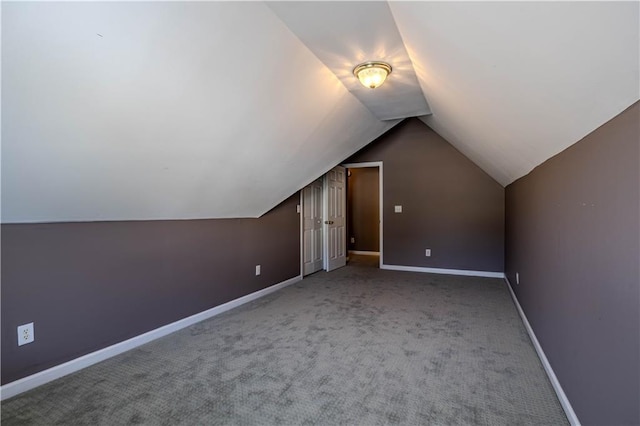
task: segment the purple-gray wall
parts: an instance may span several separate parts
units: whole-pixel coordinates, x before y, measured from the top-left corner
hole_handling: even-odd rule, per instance
[[[639,182],[640,108],[637,102],[624,112],[563,152],[545,162],[526,176],[509,185],[506,190],[506,273],[539,341],[579,419],[584,425],[631,425],[640,423],[640,319]],[[520,285],[516,284],[516,273],[520,274]]]
[[[347,193],[347,209],[348,227],[349,233],[347,237],[347,243],[350,250],[379,252],[379,168],[366,168],[354,168],[349,170]],[[355,242],[350,242],[353,237]]]
[[[13,381],[143,333],[299,275],[300,271],[300,219],[295,209],[300,197],[296,194],[259,219],[225,219],[170,221],[139,221],[2,225],[2,293],[1,308],[2,330],[2,384]],[[35,323],[35,342],[18,348],[16,326],[31,322]],[[261,276],[255,276],[256,264],[261,264]]]
[[[504,188],[419,119],[413,118],[404,121],[344,162],[349,163],[383,161],[383,264],[496,272],[502,272],[504,265]],[[394,213],[394,205],[402,205],[403,213]],[[429,247],[432,251],[432,257],[426,257],[424,251]]]

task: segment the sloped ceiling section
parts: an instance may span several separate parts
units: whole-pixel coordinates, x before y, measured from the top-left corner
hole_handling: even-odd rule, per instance
[[[612,118],[639,99],[640,2],[389,2],[391,9],[433,114],[422,119],[502,184],[507,185],[574,143]]]
[[[3,3],[2,23],[2,222],[26,222],[257,217],[396,124],[398,120],[382,122],[373,116],[274,14],[265,4],[237,2],[171,3]]]
[[[431,114],[417,78],[412,64],[387,3],[382,1],[281,1],[267,3],[296,35],[340,80],[347,89],[353,94],[379,119],[386,120]],[[393,70],[385,84],[375,90],[363,87],[351,72],[356,65],[368,61],[382,61],[392,64]]]
[[[396,124],[400,117],[432,112],[422,119],[503,185],[507,185],[596,129],[639,99],[640,2],[388,2],[302,3],[210,2],[68,2],[4,2],[2,8],[2,222],[16,222],[257,217]],[[357,61],[387,58],[396,69],[388,84],[375,91],[361,90],[350,72]]]

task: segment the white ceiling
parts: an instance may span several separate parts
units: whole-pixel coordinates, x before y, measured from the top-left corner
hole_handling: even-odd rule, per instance
[[[171,219],[259,216],[399,122],[379,119],[433,112],[422,119],[505,186],[534,167],[579,140],[639,99],[639,6],[638,2],[535,3],[431,2],[276,4],[234,2],[132,3],[2,3],[2,222]],[[372,92],[359,87],[350,70],[360,61],[386,59],[395,67],[388,84]]]
[[[423,120],[504,186],[529,173],[536,166],[570,146],[638,100],[640,91],[640,47],[639,2],[391,2],[390,6],[433,113]]]
[[[170,219],[260,216],[398,122],[376,119],[263,3],[78,3],[2,3],[2,222]]]
[[[431,113],[417,78],[412,64],[387,3],[383,1],[339,1],[281,1],[268,3],[269,6],[308,48],[339,78],[343,85],[365,105],[378,119],[385,120],[426,115]],[[392,64],[393,70],[384,85],[375,90],[362,86],[352,73],[354,66],[371,60],[382,61]]]

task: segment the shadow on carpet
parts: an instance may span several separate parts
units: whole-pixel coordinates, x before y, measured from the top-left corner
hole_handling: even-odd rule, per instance
[[[379,270],[371,267],[358,267],[357,263],[329,273],[321,272],[270,295],[43,386],[2,403],[2,425],[107,425],[124,424],[247,425],[386,424],[473,425],[560,425],[568,423],[502,280]]]

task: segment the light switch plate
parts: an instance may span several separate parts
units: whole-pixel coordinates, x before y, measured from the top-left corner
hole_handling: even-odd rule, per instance
[[[431,255],[431,249],[425,249],[425,255],[426,257],[430,257]]]
[[[397,213],[402,213],[402,205],[395,205],[394,208],[394,212]]]

